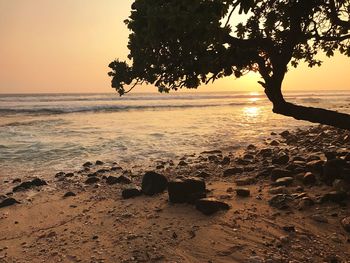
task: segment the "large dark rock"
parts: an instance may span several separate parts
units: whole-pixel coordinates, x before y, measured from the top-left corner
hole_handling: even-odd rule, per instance
[[[342,178],[342,174],[344,167],[346,164],[346,162],[344,160],[340,159],[331,159],[324,164],[323,169],[322,179],[328,184],[331,185],[335,179],[339,179]]]
[[[198,178],[188,178],[186,179],[178,179],[171,181],[168,183],[168,187],[169,201],[173,203],[194,203],[197,199],[202,198],[206,196],[206,189],[205,182],[202,180]]]
[[[204,214],[206,215],[210,215],[215,213],[221,210],[228,210],[230,207],[227,203],[220,201],[214,198],[204,198],[197,200],[195,204],[196,205],[196,209],[200,211]]]
[[[135,197],[142,195],[142,191],[141,188],[134,186],[136,187],[131,187],[127,188],[122,191],[122,197],[125,199],[127,199]]]
[[[27,181],[20,184],[21,185],[16,186],[13,188],[13,192],[17,192],[26,190],[32,188],[36,186],[42,186],[47,185],[46,181],[43,180],[38,178],[36,178],[31,181]]]
[[[15,199],[13,198],[7,198],[3,200],[0,203],[0,208],[6,207],[9,206],[20,203]]]
[[[144,174],[144,175],[142,179],[142,192],[146,195],[153,195],[159,193],[160,193],[166,190],[168,182],[167,178],[163,175],[155,172],[153,171],[149,171]]]

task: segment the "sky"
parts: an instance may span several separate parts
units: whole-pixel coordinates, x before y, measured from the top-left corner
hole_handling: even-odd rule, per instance
[[[113,92],[110,83],[110,79],[107,75],[109,63],[117,58],[125,60],[128,53],[127,45],[129,33],[123,21],[129,16],[132,0],[0,0],[0,93],[45,93],[86,92]],[[326,59],[321,68],[309,68],[304,65],[287,73],[284,83],[284,90],[350,90],[350,58],[337,54],[333,59]],[[234,76],[222,79],[212,84],[200,87],[199,91],[263,91],[257,82],[260,78],[258,74],[249,74],[237,80]],[[152,91],[157,89],[151,87],[139,87],[136,92]]]

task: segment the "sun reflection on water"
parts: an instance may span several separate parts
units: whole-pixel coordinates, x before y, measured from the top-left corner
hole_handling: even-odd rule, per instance
[[[261,112],[261,108],[260,107],[252,106],[250,107],[245,107],[243,110],[245,116],[251,118],[255,118],[259,116]]]

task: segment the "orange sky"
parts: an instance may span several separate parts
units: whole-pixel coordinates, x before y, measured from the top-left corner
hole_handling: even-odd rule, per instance
[[[0,34],[1,38],[0,51],[0,93],[70,92],[111,92],[107,65],[115,58],[125,59],[127,55],[127,42],[128,32],[122,20],[128,17],[132,0],[9,0],[0,0]],[[284,89],[288,90],[299,89],[309,90],[320,89],[350,89],[350,58],[338,55],[333,59],[327,60],[321,68],[310,69],[304,66],[292,70],[288,73],[284,83]],[[207,87],[202,87],[199,89],[205,91],[224,90],[238,90],[257,91],[261,90],[260,86],[255,82],[260,78],[252,74],[238,80],[232,77],[221,80]],[[149,91],[155,89],[141,88],[140,91]]]

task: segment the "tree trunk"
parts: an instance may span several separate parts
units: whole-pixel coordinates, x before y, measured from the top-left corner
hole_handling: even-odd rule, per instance
[[[297,105],[287,102],[284,101],[280,103],[273,103],[273,112],[279,114],[292,117],[298,120],[303,120],[311,122],[316,123],[327,125],[343,129],[350,130],[350,114],[341,113],[336,111],[328,110],[320,108],[309,107]]]

